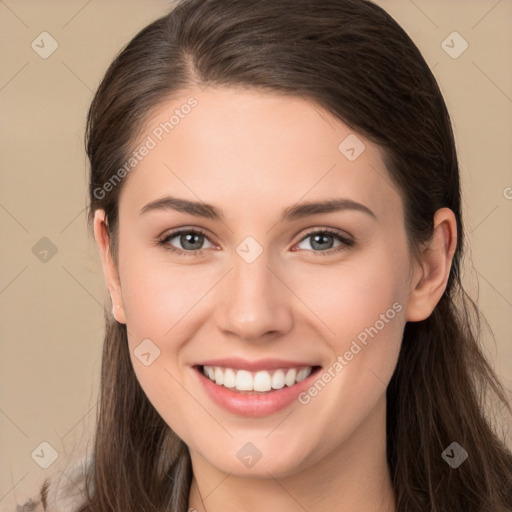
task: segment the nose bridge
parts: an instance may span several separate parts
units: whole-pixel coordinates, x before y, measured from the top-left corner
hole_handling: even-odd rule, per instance
[[[273,269],[269,251],[265,250],[253,237],[247,237],[236,249],[232,262],[232,269],[224,283],[223,294],[217,312],[218,322],[221,329],[235,333],[242,337],[255,340],[267,332],[284,331],[290,327],[292,317],[287,300],[286,288],[275,275],[277,269]]]
[[[272,280],[274,277],[269,268],[271,264],[267,250],[256,257],[254,257],[251,250],[247,252],[248,260],[243,254],[242,256],[237,248],[237,255],[233,257],[232,291],[240,301],[246,299],[253,300],[266,297],[273,286]]]

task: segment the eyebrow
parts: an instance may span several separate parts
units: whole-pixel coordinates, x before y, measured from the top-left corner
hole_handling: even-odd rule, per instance
[[[349,210],[362,212],[376,219],[376,215],[367,206],[347,198],[338,198],[317,202],[309,202],[297,204],[284,209],[281,215],[279,222],[290,221],[294,221],[311,215]],[[172,210],[199,217],[215,220],[222,221],[224,218],[222,211],[212,205],[207,203],[166,196],[146,204],[140,211],[140,215],[153,211]]]

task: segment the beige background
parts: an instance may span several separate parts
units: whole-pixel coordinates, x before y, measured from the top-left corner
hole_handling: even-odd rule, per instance
[[[0,0],[1,65],[0,70],[1,139],[0,228],[2,232],[0,278],[1,345],[0,374],[0,511],[11,511],[34,491],[35,485],[83,446],[94,422],[103,334],[103,305],[107,297],[95,242],[88,234],[85,219],[87,164],[82,142],[86,111],[94,91],[113,56],[139,29],[168,10],[168,1],[30,1]],[[488,333],[485,337],[485,350],[508,389],[512,389],[512,171],[512,69],[510,65],[512,54],[512,1],[481,1],[383,0],[378,2],[405,28],[422,52],[438,80],[452,117],[461,166],[467,234],[471,249],[466,259],[465,280],[484,312],[495,335],[496,345]],[[59,43],[56,52],[43,60],[30,45],[45,30]],[[60,454],[56,462],[45,471],[30,456],[45,441]],[[440,45],[455,30],[470,44],[467,50],[454,60]],[[42,237],[50,239],[58,251],[44,264],[32,251]]]

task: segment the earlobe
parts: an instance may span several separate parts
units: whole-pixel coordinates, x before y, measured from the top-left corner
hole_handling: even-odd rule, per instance
[[[453,258],[457,244],[457,226],[454,212],[447,208],[441,208],[434,214],[434,230],[432,238],[427,246],[423,249],[413,278],[411,282],[411,290],[406,310],[406,321],[420,321],[428,318],[441,298],[445,290],[450,273]]]
[[[105,279],[111,299],[112,305],[112,314],[117,321],[121,323],[126,323],[121,291],[119,273],[116,265],[112,257],[109,245],[110,239],[105,218],[105,211],[102,209],[96,209],[94,216],[94,234],[99,250]]]

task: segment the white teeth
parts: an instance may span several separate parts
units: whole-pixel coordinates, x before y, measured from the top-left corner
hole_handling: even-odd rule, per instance
[[[272,377],[272,388],[275,389],[280,389],[284,387],[285,385],[285,375],[283,370],[280,369],[276,371]]]
[[[309,376],[311,372],[311,368],[301,368],[297,373],[296,381],[299,382],[300,382]]]
[[[272,372],[266,371],[251,372],[244,370],[238,370],[229,368],[204,366],[203,371],[204,375],[217,384],[231,389],[235,389],[239,391],[246,391],[267,392],[274,390],[282,389],[285,385],[289,387],[307,378],[312,373],[312,367],[278,369]]]
[[[254,377],[253,387],[254,391],[264,392],[272,389],[272,379],[270,375],[267,371],[258,371]]]
[[[216,367],[214,371],[215,381],[218,385],[222,385],[223,384],[224,376],[222,371],[220,368]]]
[[[229,368],[224,370],[224,380],[223,384],[225,387],[234,388],[236,385],[236,375],[234,371]]]
[[[239,390],[244,391],[249,391],[253,390],[253,378],[250,372],[243,370],[238,370],[236,377],[236,383],[235,387]]]
[[[297,372],[295,369],[289,369],[286,374],[285,381],[285,382],[287,386],[291,386],[296,382],[296,378]]]

